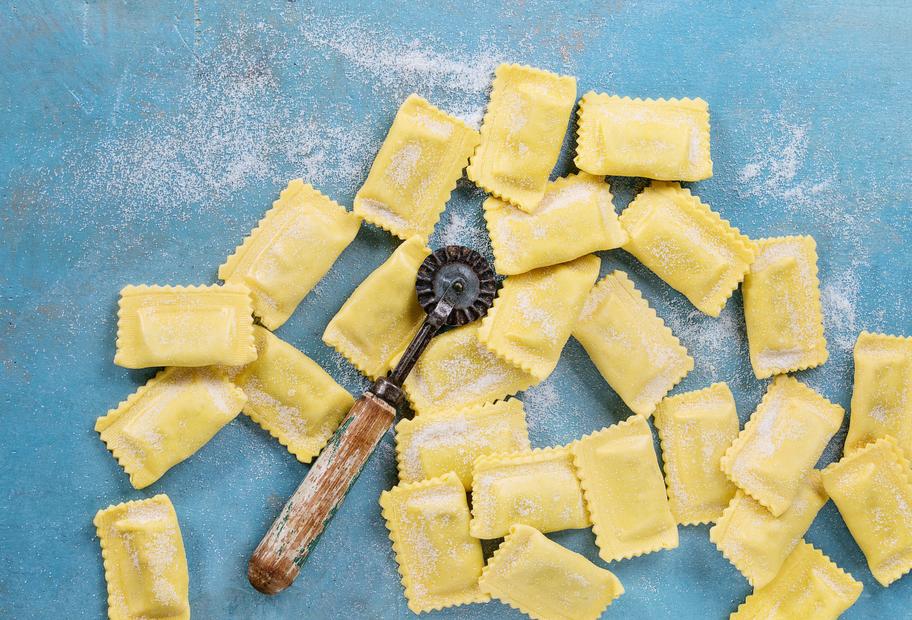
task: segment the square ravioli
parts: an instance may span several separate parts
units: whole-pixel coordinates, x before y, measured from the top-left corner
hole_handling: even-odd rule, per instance
[[[671,512],[664,483],[655,452],[651,430],[644,417],[632,416],[626,420],[586,436],[570,445],[574,460],[592,522],[600,557],[607,562],[625,559],[664,549],[676,548],[679,542],[677,524]]]
[[[694,361],[671,331],[657,315],[624,272],[615,271],[601,280],[591,291],[582,309],[572,334],[582,345],[604,378],[633,412],[646,417],[650,416],[663,397],[693,369]]]
[[[817,271],[816,244],[811,236],[792,236],[756,240],[756,257],[744,280],[743,291],[744,311],[751,363],[757,378],[766,378],[775,375],[809,368],[823,364],[828,357],[824,332]]]
[[[521,400],[510,399],[490,404],[401,420],[396,426],[397,459],[400,482],[412,482],[438,476],[450,471],[456,474],[466,489],[472,489],[472,469],[475,457],[500,452],[529,451],[530,445],[524,409]]]
[[[660,440],[671,511],[680,525],[691,525],[716,521],[735,493],[736,488],[726,477],[720,467],[720,459],[739,433],[739,422],[732,394],[726,383],[717,383],[704,389],[665,398],[659,403],[653,418]]]
[[[695,181],[711,178],[713,169],[710,153],[710,130],[708,105],[703,99],[629,99],[590,91],[581,98],[578,113],[577,154],[574,162],[580,169],[593,174],[645,177],[653,179],[675,181]]]
[[[841,460],[828,466],[822,473],[824,486],[836,505],[852,535],[864,554],[872,573],[880,584],[887,586],[912,570],[912,481],[909,462],[891,437],[884,437],[847,455]]]
[[[204,445],[224,426],[239,414],[247,399],[244,393],[230,382],[224,372],[216,368],[180,368],[172,367],[162,371],[129,397],[96,421],[95,428],[101,439],[129,476],[131,484],[139,490],[153,483],[172,467],[192,455]]]
[[[478,339],[490,350],[508,362],[519,367],[540,381],[548,377],[557,365],[559,358],[580,313],[582,306],[599,275],[600,259],[594,255],[587,255],[569,262],[541,268],[523,274],[507,277],[493,305],[481,322]]]
[[[108,617],[112,620],[133,620],[143,618],[152,618],[172,620],[187,620],[191,617],[188,596],[188,572],[184,546],[176,513],[168,496],[161,494],[147,499],[132,501],[110,506],[97,512],[94,522],[101,546],[108,592]]]
[[[613,204],[613,197],[604,177],[591,175],[582,172],[565,176],[547,184],[544,195],[536,208],[530,214],[496,197],[489,197],[483,204],[485,221],[493,249],[495,270],[502,275],[515,275],[538,268],[562,263],[598,251],[621,247],[629,238],[621,226]]]
[[[526,524],[545,532],[589,527],[590,522],[585,509],[581,488],[573,467],[569,447],[559,447],[479,456],[473,466],[472,517],[470,529],[473,536],[483,539],[494,539],[506,535],[513,524]]]
[[[729,620],[802,620],[835,620],[856,602],[863,589],[863,585],[841,569],[820,551],[802,540],[786,560],[776,578],[763,588],[756,588],[730,617]]]
[[[844,450],[848,453],[886,435],[892,436],[909,457],[912,453],[912,338],[865,332],[861,332],[854,347],[854,383],[851,404],[850,422]]]
[[[245,284],[251,291],[254,312],[268,329],[276,329],[288,319],[298,305],[329,270],[343,251],[354,239],[360,227],[361,219],[299,178],[290,182],[253,230],[218,269],[218,277],[227,283]]]
[[[367,179],[355,197],[354,212],[370,222],[385,229],[404,240],[417,235],[425,244],[480,139],[478,132],[459,119],[440,110],[418,95],[412,94],[402,104],[372,165]]]
[[[576,97],[576,79],[530,67],[512,64],[501,64],[496,69],[490,99],[481,128],[481,141],[467,169],[468,178],[487,191],[527,212],[533,211],[542,198],[550,175],[558,159]]]
[[[372,379],[385,375],[393,366],[393,362],[404,350],[418,331],[426,315],[417,300],[415,289],[418,269],[430,252],[420,237],[411,237],[397,248],[388,259],[362,281],[325,328],[322,339],[344,356],[363,373]]]
[[[252,334],[253,325],[250,292],[246,287],[238,285],[213,286],[126,286],[121,290],[119,302],[115,364],[128,368],[139,368],[157,366],[178,366],[195,367],[219,364],[238,365],[252,361],[256,355]]]
[[[443,476],[415,483],[401,484],[381,494],[380,503],[398,565],[409,609],[416,614],[448,607],[489,600],[489,596],[480,590],[478,583],[484,564],[481,542],[469,534],[469,510],[465,490],[455,473],[449,472]]]
[[[747,579],[749,583],[759,590],[773,580],[788,557],[810,527],[816,516],[828,499],[818,470],[813,470],[800,486],[798,494],[792,504],[782,515],[775,517],[764,507],[742,491],[738,492],[715,525],[709,530],[710,539],[722,553]]]
[[[750,240],[678,183],[654,182],[638,195],[622,213],[619,220],[631,238],[623,247],[673,288],[683,294],[701,311],[711,316],[718,316],[730,296],[744,278],[754,257],[754,247]]]
[[[479,322],[474,322],[451,330],[433,338],[404,382],[403,387],[416,414],[433,413],[437,410],[450,410],[492,402],[526,389],[538,382],[533,376],[520,368],[501,359],[487,348],[479,339]]]
[[[483,591],[537,620],[597,620],[608,605],[625,592],[623,586],[613,573],[594,564],[583,556],[561,546],[530,526],[518,524],[513,527],[484,569],[479,583]]]
[[[254,332],[258,356],[256,360],[239,371],[234,381],[248,397],[242,411],[273,436],[303,463],[309,463],[324,447],[340,422],[355,402],[353,397],[316,363],[300,351],[263,328],[256,325]]]
[[[777,516],[782,515],[790,506],[800,490],[802,484],[821,456],[828,442],[840,427],[844,416],[842,407],[832,403],[804,384],[789,376],[780,375],[775,377],[757,408],[735,441],[722,458],[720,467],[732,481]]]

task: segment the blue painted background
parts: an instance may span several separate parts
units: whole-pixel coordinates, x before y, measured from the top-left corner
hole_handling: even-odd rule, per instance
[[[209,2],[5,2],[0,10],[0,449],[0,617],[102,618],[106,595],[92,515],[110,503],[167,492],[179,513],[190,567],[194,618],[409,617],[377,504],[379,492],[395,483],[393,437],[387,436],[309,560],[294,588],[272,599],[258,594],[245,581],[246,558],[308,468],[242,415],[199,452],[144,492],[135,491],[93,431],[93,422],[154,373],[113,366],[117,291],[127,283],[213,283],[217,267],[250,230],[290,178],[300,176],[349,206],[402,98],[415,90],[449,111],[477,120],[485,104],[491,69],[501,60],[527,63],[578,76],[580,94],[590,89],[633,96],[701,96],[710,102],[715,177],[692,186],[700,197],[752,237],[810,232],[818,243],[830,362],[799,377],[848,408],[854,336],[863,328],[912,335],[907,289],[912,279],[910,201],[912,13],[907,2],[604,2],[442,3],[434,10],[378,1],[221,3]],[[605,617],[722,618],[737,607],[750,588],[707,540],[707,527],[681,527],[681,548],[611,565],[628,590]],[[729,381],[745,421],[766,389],[749,371],[739,293],[718,319],[707,318],[621,250],[603,254],[603,271],[625,268],[696,358],[696,367],[676,392]],[[570,342],[553,377],[524,394],[535,447],[565,442],[630,415],[576,342]],[[364,385],[357,373],[319,340],[323,327],[360,280],[389,255],[395,242],[385,233],[367,226],[279,334],[317,360],[354,393]],[[909,617],[912,577],[882,589],[874,580],[832,503],[823,509],[807,537],[866,586],[848,618]],[[464,181],[454,194],[431,243],[461,242],[490,253],[479,211],[483,195]],[[518,613],[496,602],[447,610],[438,617],[515,618]],[[555,533],[554,538],[593,559],[597,556],[590,531]],[[621,209],[644,184],[641,180],[611,179]],[[839,458],[845,427],[828,447],[821,464]],[[571,139],[554,174],[572,170]]]

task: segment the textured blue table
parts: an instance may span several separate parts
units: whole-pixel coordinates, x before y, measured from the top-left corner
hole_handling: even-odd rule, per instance
[[[247,556],[307,469],[257,426],[241,415],[199,452],[144,492],[135,491],[93,431],[93,421],[153,374],[113,366],[116,295],[125,283],[209,283],[218,266],[255,224],[289,178],[300,176],[349,206],[401,100],[413,90],[462,117],[480,119],[493,66],[505,59],[578,75],[580,94],[591,89],[633,96],[700,96],[710,101],[715,177],[694,185],[697,194],[752,237],[810,232],[818,242],[830,362],[799,377],[848,408],[853,338],[862,328],[912,334],[907,288],[912,279],[910,48],[912,12],[906,2],[697,3],[685,2],[528,2],[509,7],[483,2],[418,11],[403,4],[338,0],[313,9],[302,2],[264,2],[243,8],[186,2],[6,2],[0,10],[0,416],[0,618],[101,618],[107,599],[92,515],[107,504],[166,491],[179,513],[189,561],[191,602],[195,618],[392,618],[409,616],[377,503],[379,492],[395,483],[393,437],[387,436],[291,590],[270,599],[250,589],[245,577]],[[708,542],[706,527],[682,527],[680,548],[610,565],[628,590],[605,617],[652,618],[723,618],[750,592],[747,583]],[[696,367],[676,392],[727,380],[736,396],[742,421],[750,415],[766,386],[752,377],[747,359],[740,295],[736,294],[719,319],[707,318],[622,251],[603,254],[603,271],[625,268],[696,358]],[[535,447],[562,443],[630,415],[576,343],[571,340],[553,377],[524,395]],[[278,333],[318,361],[354,393],[364,385],[357,373],[319,340],[323,327],[349,293],[395,246],[389,235],[366,225],[335,267]],[[866,586],[847,618],[910,617],[912,577],[885,589],[876,584],[832,503],[823,509],[807,537]],[[479,211],[482,193],[463,182],[455,193],[431,243],[461,242],[490,253]],[[515,618],[518,613],[496,602],[447,610],[438,617]],[[594,560],[597,554],[589,530],[552,536]],[[620,209],[645,183],[640,180],[612,179]],[[845,427],[828,447],[821,464],[839,458]],[[571,170],[572,139],[555,173]]]

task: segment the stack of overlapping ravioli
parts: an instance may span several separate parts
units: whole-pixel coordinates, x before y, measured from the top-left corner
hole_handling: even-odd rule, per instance
[[[404,239],[388,260],[364,279],[327,326],[322,337],[371,379],[389,372],[425,317],[414,295],[415,272],[428,253],[427,240],[466,166],[469,179],[491,194],[483,206],[498,274],[507,276],[491,311],[482,321],[445,332],[434,339],[403,386],[416,415],[395,428],[400,484],[380,496],[409,606],[415,613],[496,598],[536,618],[595,619],[624,589],[614,574],[548,539],[544,533],[592,526],[601,559],[609,563],[678,546],[678,525],[713,523],[709,537],[755,588],[733,618],[835,618],[855,601],[863,587],[802,538],[828,497],[835,501],[880,583],[887,585],[912,568],[912,471],[906,459],[912,447],[912,339],[862,333],[855,348],[856,372],[846,457],[820,472],[814,468],[845,412],[788,374],[826,361],[815,242],[808,236],[750,240],[678,183],[711,177],[708,106],[701,100],[640,100],[588,93],[580,100],[576,163],[580,172],[550,181],[576,100],[576,79],[518,65],[499,66],[480,133],[414,94],[403,103],[350,213],[300,180],[292,181],[253,232],[219,270],[222,287],[126,287],[121,296],[116,363],[129,367],[168,367],[95,425],[137,488],[144,488],[197,450],[242,410],[306,463],[320,452],[354,399],[309,358],[268,331],[282,324],[355,236],[362,218]],[[757,378],[775,377],[742,431],[729,387],[720,382],[697,391],[667,396],[693,366],[692,358],[625,273],[616,270],[601,279],[598,252],[623,247],[706,314],[717,316],[742,280],[750,359]],[[110,507],[95,517],[104,550],[111,617],[187,616],[187,574],[176,516],[166,496]],[[571,335],[581,343],[607,382],[636,415],[563,446],[532,449],[521,400],[509,397],[548,378]],[[639,176],[655,180],[617,217],[604,175]],[[486,565],[480,541],[503,538]],[[648,418],[658,430],[664,465],[663,479]]]

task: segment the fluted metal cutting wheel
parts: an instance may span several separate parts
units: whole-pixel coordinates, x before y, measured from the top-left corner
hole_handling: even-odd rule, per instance
[[[424,260],[417,273],[416,288],[419,303],[426,312],[431,312],[453,281],[457,279],[463,279],[463,288],[445,325],[454,326],[463,325],[483,317],[493,304],[496,291],[496,282],[494,272],[485,259],[477,251],[461,246],[449,245],[435,251]]]

